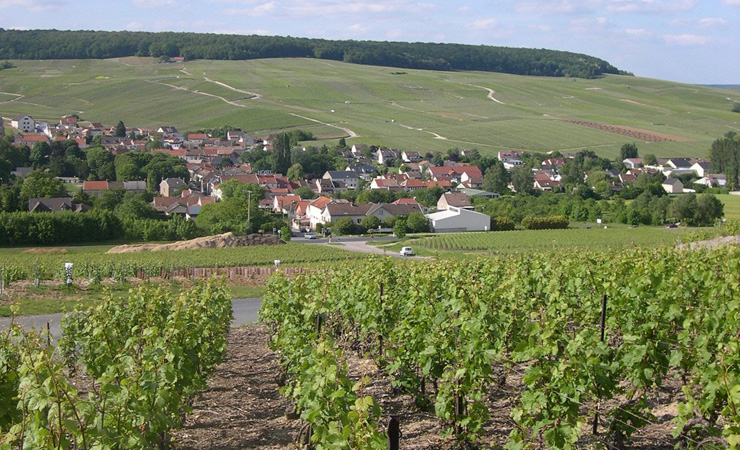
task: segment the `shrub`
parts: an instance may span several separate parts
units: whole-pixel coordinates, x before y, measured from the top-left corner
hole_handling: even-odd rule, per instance
[[[491,228],[490,226],[491,231],[509,231],[515,229],[515,225],[514,221],[507,217],[497,216],[499,217],[492,217],[491,220]]]
[[[566,229],[569,225],[569,220],[562,216],[536,217],[527,216],[523,219],[521,223],[524,228],[529,230],[550,229]]]

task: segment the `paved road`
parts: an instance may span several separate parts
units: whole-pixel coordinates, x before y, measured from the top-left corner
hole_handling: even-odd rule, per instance
[[[392,251],[379,247],[366,244],[370,242],[379,242],[396,240],[394,236],[379,236],[373,239],[365,237],[348,237],[332,238],[332,244],[337,243],[336,247],[345,250],[366,253],[371,253],[388,256],[402,258],[409,258],[400,255],[398,251]],[[313,239],[307,239],[299,237],[293,239],[292,242],[311,244],[329,244],[329,238]],[[415,256],[411,259],[428,259],[421,257]]]
[[[261,303],[261,298],[242,298],[238,299],[233,299],[232,303],[234,319],[231,326],[239,326],[245,324],[257,322],[258,318],[258,313]],[[15,320],[27,328],[45,329],[47,323],[50,323],[50,330],[54,338],[58,338],[61,334],[60,324],[62,313],[54,314],[20,317]],[[6,329],[10,322],[10,318],[0,318],[0,330]]]

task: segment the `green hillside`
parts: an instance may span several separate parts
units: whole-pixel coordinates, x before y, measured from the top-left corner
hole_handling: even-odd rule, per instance
[[[612,74],[599,79],[529,77],[482,72],[439,72],[359,65],[315,59],[272,59],[241,61],[195,61],[182,64],[160,63],[151,58],[131,58],[109,60],[12,61],[18,67],[0,72],[0,113],[6,118],[23,113],[38,119],[56,120],[63,115],[75,113],[86,119],[113,125],[122,119],[129,126],[155,127],[169,123],[184,131],[232,124],[258,136],[298,127],[332,143],[344,136],[349,144],[363,143],[426,151],[473,147],[490,154],[501,149],[573,151],[588,148],[602,155],[615,156],[623,143],[636,142],[641,154],[652,153],[658,156],[706,156],[712,141],[728,131],[740,131],[740,114],[730,112],[734,101],[740,100],[740,91],[698,86]]]

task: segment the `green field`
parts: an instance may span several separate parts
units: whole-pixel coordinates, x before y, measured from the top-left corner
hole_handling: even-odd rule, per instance
[[[454,252],[499,253],[511,253],[553,251],[573,249],[599,250],[633,248],[653,248],[674,245],[690,237],[697,229],[682,228],[668,229],[661,227],[643,227],[631,228],[624,225],[607,224],[607,228],[594,224],[589,224],[587,228],[573,228],[562,230],[520,230],[500,232],[476,233],[461,233],[443,234],[419,239],[410,243],[420,250],[422,255],[427,254]]]
[[[309,59],[274,59],[243,61],[195,61],[182,64],[161,64],[151,58],[129,58],[110,60],[13,61],[17,68],[4,71],[0,81],[0,113],[7,118],[23,113],[42,120],[57,121],[62,115],[77,113],[81,118],[113,125],[122,119],[128,126],[155,127],[171,124],[183,131],[226,125],[237,126],[259,137],[283,130],[299,128],[313,133],[322,142],[334,143],[341,137],[347,137],[348,144],[363,143],[426,151],[474,147],[489,155],[503,148],[539,151],[591,149],[604,156],[616,156],[622,144],[636,141],[641,154],[652,153],[659,157],[676,156],[706,156],[712,141],[729,131],[740,131],[739,115],[730,111],[734,101],[740,100],[738,90],[711,88],[636,77],[610,76],[595,80],[534,77],[478,72],[443,72],[354,65],[340,62]],[[633,137],[566,122],[566,120],[621,126],[667,135],[670,141],[647,143]]]
[[[26,248],[0,248],[0,257],[3,261],[0,267],[11,281],[34,279],[34,267],[38,263],[39,279],[62,279],[64,263],[69,262],[74,264],[75,277],[85,279],[98,274],[101,278],[133,277],[140,273],[152,276],[174,269],[272,266],[275,260],[280,260],[283,266],[301,266],[365,258],[365,254],[349,252],[326,246],[312,246],[309,252],[303,244],[289,243],[284,245],[223,248],[206,248],[194,250],[187,250],[110,254],[105,252],[112,247],[103,245],[59,248],[59,252],[51,253],[37,253]]]
[[[731,219],[740,220],[740,195],[723,195],[717,195],[717,197],[723,202],[724,206],[724,215],[725,219]]]

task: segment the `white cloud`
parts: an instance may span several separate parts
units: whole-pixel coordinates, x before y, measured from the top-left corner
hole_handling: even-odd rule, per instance
[[[140,30],[145,26],[140,22],[130,22],[126,27],[127,30]]]
[[[32,12],[39,12],[57,10],[61,10],[68,2],[65,0],[54,2],[49,2],[42,0],[0,0],[0,9],[9,8],[15,8],[25,10]]]
[[[362,25],[364,24],[357,23],[356,24],[349,26],[347,29],[353,33],[363,33],[363,34],[369,31],[369,27]]]
[[[619,13],[643,13],[647,12],[654,13],[670,13],[680,11],[686,11],[692,9],[696,4],[698,0],[608,0],[607,10]]]
[[[597,17],[595,18],[587,17],[571,20],[568,29],[570,32],[577,33],[591,34],[592,33],[600,33],[612,27],[611,23],[604,17]]]
[[[132,6],[139,8],[152,8],[173,7],[177,6],[177,2],[174,0],[132,0]]]
[[[496,28],[500,23],[494,18],[487,18],[485,19],[480,19],[473,22],[470,25],[471,28],[477,30],[483,30],[487,29]]]
[[[678,35],[663,35],[663,38],[666,43],[670,45],[682,45],[687,46],[700,45],[704,45],[710,43],[713,39],[711,37],[707,36],[688,34],[682,34]]]
[[[652,34],[649,30],[643,29],[626,29],[625,32],[628,36],[636,38],[648,38],[652,36]]]
[[[726,6],[740,6],[740,0],[722,0],[722,4]]]
[[[722,26],[726,25],[729,22],[723,18],[713,17],[715,18],[704,18],[699,21],[699,26],[703,28],[708,28]]]
[[[578,13],[597,10],[602,0],[521,0],[516,2],[515,11],[521,13],[550,14],[567,14]]]

